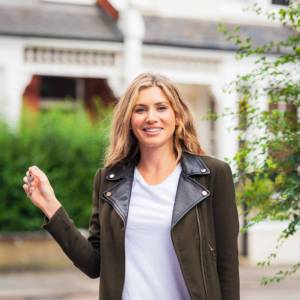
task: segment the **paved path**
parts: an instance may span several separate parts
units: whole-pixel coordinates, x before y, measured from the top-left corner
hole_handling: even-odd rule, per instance
[[[269,284],[265,286],[260,284],[262,276],[273,276],[278,271],[284,269],[284,267],[280,268],[262,268],[241,266],[240,270],[241,286],[241,300],[300,300],[300,272],[296,273],[294,276],[290,277],[283,281],[279,283],[275,283]]]
[[[58,271],[18,272],[0,273],[0,299],[3,300],[98,300],[98,279],[90,279],[75,268],[70,270]],[[277,269],[264,269],[246,266],[240,267],[241,283],[241,300],[300,300],[300,274],[296,274],[295,276],[290,278],[279,284],[273,284],[266,286],[260,286],[260,280],[263,275],[274,274]]]

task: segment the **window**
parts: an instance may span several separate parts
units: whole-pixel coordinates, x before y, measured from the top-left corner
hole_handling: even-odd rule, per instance
[[[77,83],[75,78],[47,76],[42,76],[41,79],[40,93],[41,101],[41,109],[47,108],[56,104],[62,101],[67,100],[70,102],[76,103],[77,95],[77,91],[76,89]]]
[[[54,100],[58,100],[64,98],[75,98],[75,91],[76,81],[74,78],[58,77],[47,76],[43,76],[42,78],[41,97],[44,98],[50,98]]]
[[[289,5],[289,2],[291,1],[287,0],[272,0],[272,4],[277,5],[285,5],[285,6]]]

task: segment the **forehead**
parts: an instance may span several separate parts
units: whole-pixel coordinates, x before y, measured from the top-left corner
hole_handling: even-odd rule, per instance
[[[163,102],[170,103],[170,102],[165,94],[160,87],[150,87],[149,88],[145,88],[143,89],[139,92],[135,103],[136,105],[141,104],[153,104],[159,102]]]

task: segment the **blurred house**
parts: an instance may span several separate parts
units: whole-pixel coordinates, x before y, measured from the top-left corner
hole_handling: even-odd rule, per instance
[[[238,95],[224,93],[223,89],[236,75],[251,69],[252,61],[236,61],[235,56],[236,49],[217,29],[218,23],[222,23],[233,29],[237,25],[241,26],[241,33],[250,36],[256,44],[284,38],[287,33],[279,26],[270,23],[262,17],[242,10],[253,2],[249,0],[212,0],[208,1],[198,0],[97,0],[0,0],[0,115],[10,123],[13,127],[17,125],[22,106],[27,105],[34,109],[48,108],[67,97],[75,106],[78,99],[82,100],[89,111],[93,112],[93,98],[98,97],[103,103],[111,103],[120,96],[129,82],[138,74],[145,71],[158,72],[170,77],[176,84],[192,109],[197,126],[200,140],[206,152],[220,158],[231,157],[238,147],[236,133],[227,131],[231,120],[224,118],[218,121],[206,121],[202,118],[209,112],[222,112],[226,108],[236,108]],[[251,256],[254,261],[258,259],[253,248],[260,243],[260,249],[264,247],[264,236],[257,232],[255,245],[250,243],[243,251]],[[289,3],[285,0],[261,0],[260,5],[267,9],[276,9]]]

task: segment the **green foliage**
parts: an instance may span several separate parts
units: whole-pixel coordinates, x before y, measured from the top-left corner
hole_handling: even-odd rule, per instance
[[[93,178],[97,168],[101,166],[108,141],[108,133],[111,115],[111,108],[102,109],[105,113],[100,121],[92,123],[84,110],[80,109],[75,111],[65,110],[63,106],[44,112],[34,114],[24,111],[19,130],[15,133],[3,123],[0,124],[0,143],[1,147],[0,156],[0,232],[23,231],[37,230],[41,226],[42,220],[41,213],[26,196],[22,187],[25,174],[29,166],[37,165],[46,173],[53,187],[58,198],[79,227],[87,227],[91,208],[92,186]]]
[[[253,70],[248,73],[240,75],[230,84],[230,91],[235,90],[240,97],[239,108],[235,116],[238,120],[238,125],[235,129],[238,134],[240,148],[234,159],[237,171],[235,175],[237,183],[237,197],[239,202],[244,209],[247,224],[244,229],[263,220],[283,220],[288,221],[288,226],[280,235],[275,251],[260,265],[269,265],[276,256],[282,243],[299,229],[300,223],[300,130],[299,116],[300,106],[300,6],[299,1],[292,1],[288,7],[265,13],[271,21],[281,22],[284,29],[289,33],[284,40],[272,41],[265,45],[253,45],[251,39],[247,37],[241,37],[238,30],[231,32],[222,25],[219,29],[239,48],[237,55],[239,59],[253,58],[255,63]],[[262,283],[277,282],[288,276],[295,273],[300,266],[300,262],[288,270],[279,272],[272,278],[264,278]],[[254,8],[257,13],[264,14],[257,4]],[[267,107],[263,104],[267,98]]]

